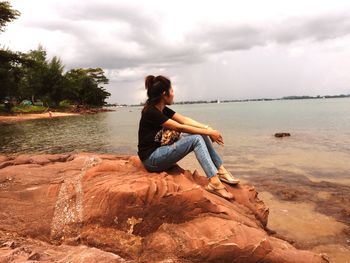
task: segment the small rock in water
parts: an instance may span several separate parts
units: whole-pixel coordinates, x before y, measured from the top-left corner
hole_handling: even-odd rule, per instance
[[[291,136],[290,133],[275,133],[275,135],[274,136],[278,138]]]

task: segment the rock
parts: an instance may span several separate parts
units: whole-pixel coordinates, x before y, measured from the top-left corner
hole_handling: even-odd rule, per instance
[[[91,248],[83,245],[73,246],[65,245],[55,246],[38,240],[34,240],[30,238],[23,238],[19,237],[15,234],[10,237],[20,240],[21,245],[17,247],[0,247],[0,263],[19,262],[55,262],[64,263],[68,262],[75,263],[108,262],[115,263],[119,263],[134,262],[132,261],[126,260],[112,253],[103,251],[96,248]],[[4,232],[0,231],[0,236],[3,236]]]
[[[291,136],[290,133],[275,133],[275,135],[274,136],[279,138],[283,137],[287,137]]]
[[[4,155],[0,155],[0,163],[1,163],[5,162],[9,160],[9,157],[8,157]]]
[[[306,262],[327,262],[325,257],[306,251],[298,250],[286,241],[270,236],[271,231],[266,228],[269,210],[259,198],[255,188],[248,185],[228,186],[228,190],[234,195],[235,200],[231,202],[203,190],[208,180],[196,171],[193,173],[176,166],[166,172],[158,173],[148,173],[137,156],[119,156],[107,154],[81,153],[79,154],[23,156],[9,160],[5,157],[4,162],[13,162],[0,169],[0,181],[6,181],[6,187],[0,191],[0,229],[12,234],[4,242],[13,240],[25,247],[31,244],[25,253],[16,253],[25,259],[52,260],[78,262],[81,258],[85,262],[160,262]],[[0,253],[0,262],[15,254],[9,246],[5,254]],[[54,250],[49,256],[43,252]]]

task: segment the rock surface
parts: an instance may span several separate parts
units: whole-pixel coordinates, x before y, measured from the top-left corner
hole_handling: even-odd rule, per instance
[[[31,156],[21,155],[14,157],[0,156],[0,262],[22,262],[26,260],[38,261],[73,262],[274,262],[278,263],[297,262],[328,262],[326,256],[296,249],[286,241],[270,236],[265,228],[268,218],[268,209],[258,197],[254,187],[248,185],[228,186],[229,191],[234,195],[235,200],[230,202],[204,190],[207,179],[196,172],[192,173],[175,166],[166,172],[158,173],[147,173],[137,156],[123,156],[88,153],[78,154],[42,155]]]
[[[290,133],[275,133],[275,135],[274,136],[278,138],[284,137],[288,137],[291,136]]]

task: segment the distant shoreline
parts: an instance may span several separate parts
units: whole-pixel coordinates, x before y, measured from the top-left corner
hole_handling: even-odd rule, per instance
[[[287,100],[296,100],[317,99],[324,99],[345,98],[350,98],[350,94],[346,95],[341,94],[343,95],[335,95],[315,96],[290,96],[279,98],[266,98],[252,99],[232,100],[207,100],[189,101],[185,101],[175,102],[174,105],[191,104],[203,104],[218,103],[239,102],[261,101],[266,101]],[[138,106],[143,106],[143,104],[132,104],[130,105],[122,104],[122,106],[129,106],[133,107]]]

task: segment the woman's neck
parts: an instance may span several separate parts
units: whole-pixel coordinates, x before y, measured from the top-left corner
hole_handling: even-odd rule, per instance
[[[164,102],[160,102],[154,106],[156,107],[156,108],[162,112],[165,107],[165,106]]]

